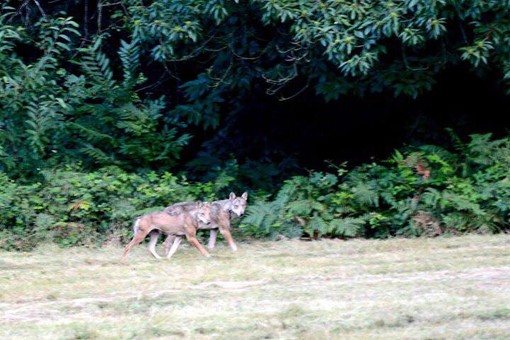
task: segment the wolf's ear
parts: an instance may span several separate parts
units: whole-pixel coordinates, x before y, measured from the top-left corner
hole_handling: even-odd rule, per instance
[[[234,200],[236,197],[235,193],[231,192],[229,196],[230,201],[231,200]]]
[[[200,201],[195,202],[197,203],[197,207],[200,208],[202,208],[203,204],[203,203],[204,202]]]
[[[246,192],[244,192],[241,197],[245,200],[247,200],[248,196],[248,193]]]

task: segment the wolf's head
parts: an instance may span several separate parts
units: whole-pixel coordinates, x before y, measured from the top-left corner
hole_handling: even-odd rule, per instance
[[[196,210],[195,217],[198,221],[207,225],[211,223],[211,204],[207,202],[204,203],[199,201],[198,203],[197,201],[197,206]]]
[[[246,192],[239,197],[236,197],[235,193],[230,193],[229,197],[230,209],[233,213],[239,217],[243,215],[245,211],[247,204],[248,193]]]

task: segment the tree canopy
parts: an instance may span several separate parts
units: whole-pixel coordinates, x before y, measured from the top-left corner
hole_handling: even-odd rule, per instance
[[[443,0],[363,1],[307,1],[303,0],[237,1],[212,0],[102,1],[82,0],[72,4],[59,1],[46,4],[35,1],[9,2],[0,8],[0,167],[11,174],[30,173],[41,167],[75,162],[91,167],[116,164],[127,169],[170,168],[176,164],[193,136],[210,136],[210,132],[237,124],[236,117],[245,112],[256,115],[258,102],[291,100],[312,93],[326,101],[334,102],[351,95],[360,96],[375,93],[416,98],[433,88],[437,73],[457,64],[468,65],[476,74],[493,73],[505,85],[510,76],[510,1],[453,1]]]

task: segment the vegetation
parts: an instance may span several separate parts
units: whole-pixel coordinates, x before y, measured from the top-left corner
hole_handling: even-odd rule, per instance
[[[43,180],[34,184],[20,185],[4,176],[0,178],[2,188],[0,192],[0,207],[4,212],[0,218],[0,222],[4,227],[1,233],[0,248],[31,249],[41,241],[52,241],[64,246],[104,243],[131,237],[133,218],[146,212],[165,208],[171,202],[189,201],[198,197],[210,200],[216,199],[215,191],[219,188],[212,183],[189,185],[185,178],[179,178],[169,173],[157,174],[153,172],[143,175],[129,174],[115,167],[108,167],[95,172],[81,173],[70,169],[52,172],[48,171],[43,172]]]
[[[489,135],[474,135],[469,143],[464,144],[457,140],[456,153],[438,147],[424,146],[401,153],[396,151],[392,158],[381,164],[365,164],[349,171],[343,166],[337,168],[337,174],[313,172],[308,176],[294,176],[286,181],[273,200],[265,201],[263,191],[251,198],[247,217],[243,219],[241,227],[246,234],[258,237],[274,237],[281,235],[288,237],[346,237],[435,236],[445,233],[458,234],[473,232],[490,233],[509,229],[509,215],[510,185],[508,169],[510,165],[510,139],[491,140]],[[226,197],[236,177],[225,175],[215,182],[189,183],[185,178],[166,173],[159,174],[152,172],[142,175],[130,174],[116,167],[109,167],[94,172],[82,173],[70,169],[42,172],[43,180],[29,184],[20,184],[3,175],[0,179],[0,208],[5,212],[0,217],[0,223],[5,226],[1,233],[0,248],[29,249],[42,241],[53,241],[63,246],[102,243],[116,239],[126,240],[130,235],[133,218],[147,211],[160,209],[172,203],[196,199],[211,200]]]
[[[30,253],[0,251],[0,277],[1,295],[0,338],[50,338],[232,338],[255,339],[267,338],[320,339],[355,338],[401,338],[403,334],[412,335],[413,339],[448,338],[505,339],[510,327],[510,288],[508,284],[510,249],[507,235],[471,235],[462,238],[370,240],[300,242],[292,241],[241,243],[237,254],[233,256],[225,243],[220,243],[212,258],[206,259],[184,242],[171,260],[156,261],[142,246],[134,248],[128,263],[120,264],[121,249],[117,247],[61,249],[46,245]]]
[[[34,174],[33,169],[77,161],[88,167],[117,165],[129,170],[169,168],[176,164],[197,125],[213,129],[233,125],[251,96],[264,98],[264,93],[283,95],[286,88],[305,83],[327,100],[338,99],[340,95],[388,91],[415,97],[432,87],[436,72],[465,60],[479,73],[497,69],[502,80],[509,76],[510,54],[507,33],[510,29],[508,1],[473,2],[441,1],[354,1],[251,1],[242,4],[237,1],[154,1],[149,4],[134,0],[123,3],[105,1],[97,3],[95,8],[87,1],[78,1],[79,6],[56,3],[42,7],[37,3],[2,5],[0,20],[0,73],[1,169],[15,176]]]
[[[275,235],[299,236],[307,233],[310,237],[327,236],[354,237],[359,236],[372,237],[438,235],[445,233],[456,234],[470,232],[495,232],[508,229],[510,213],[508,203],[510,196],[510,185],[508,169],[510,165],[510,139],[490,141],[490,135],[472,135],[470,143],[464,144],[457,139],[456,154],[442,148],[427,145],[409,150],[402,154],[397,150],[392,158],[382,164],[365,164],[349,171],[342,167],[337,168],[337,174],[313,172],[308,176],[298,176],[287,180],[273,201],[256,203],[248,208],[249,215],[244,221],[246,231],[256,235]]]
[[[73,3],[5,2],[0,6],[0,185],[0,248],[29,250],[41,241],[52,240],[63,246],[103,242],[112,237],[125,237],[134,215],[182,200],[223,198],[231,191],[251,191],[249,216],[241,222],[242,231],[254,236],[371,237],[434,235],[443,233],[496,232],[509,229],[508,186],[509,145],[508,134],[473,134],[468,142],[465,134],[432,146],[423,143],[432,132],[425,132],[416,147],[398,148],[391,159],[347,166],[334,154],[334,173],[319,168],[305,176],[301,163],[315,151],[291,155],[285,145],[270,139],[283,126],[300,140],[314,139],[313,128],[305,128],[308,119],[318,112],[304,112],[303,124],[290,124],[298,114],[288,105],[281,119],[278,103],[299,100],[339,108],[344,99],[377,94],[384,97],[417,98],[432,89],[440,73],[458,66],[482,78],[494,79],[505,91],[510,74],[509,1],[357,1],[253,0],[244,2],[216,0],[92,2],[79,0]],[[264,115],[282,123],[256,125]],[[328,124],[334,136],[344,124]],[[419,124],[418,117],[401,125]],[[359,113],[368,120],[373,116]]]

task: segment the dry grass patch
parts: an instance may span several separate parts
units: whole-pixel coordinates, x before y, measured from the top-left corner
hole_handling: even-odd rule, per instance
[[[122,248],[110,247],[101,249],[42,247],[31,253],[0,252],[0,338],[83,338],[191,338],[195,339],[234,338],[252,339],[269,338],[315,339],[358,338],[478,338],[505,339],[510,332],[510,240],[507,235],[488,236],[475,235],[466,237],[426,239],[398,239],[383,241],[354,240],[350,241],[327,240],[315,242],[288,241],[241,244],[239,253],[234,254],[221,245],[208,260],[188,246],[182,247],[171,260],[154,260],[144,247],[135,247],[127,263],[120,262]]]

